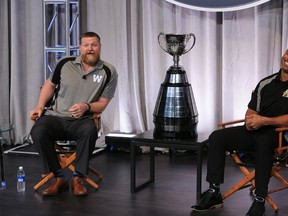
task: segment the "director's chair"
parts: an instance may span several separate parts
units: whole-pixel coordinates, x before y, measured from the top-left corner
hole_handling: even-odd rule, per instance
[[[75,145],[77,145],[78,144],[72,141],[59,141],[55,143],[55,150],[57,151],[58,155],[58,159],[63,170],[67,168],[73,172],[75,171],[75,167],[73,164],[76,158]],[[48,181],[54,177],[53,171],[48,174],[43,174],[41,175],[42,179],[41,181],[37,183],[34,187],[35,192],[36,191],[42,186],[48,182]],[[87,176],[89,175],[84,175],[83,179],[89,184],[96,189],[98,189],[99,185],[89,177]],[[104,176],[100,173],[95,169],[89,166],[89,173],[93,174],[94,175],[101,181],[103,177]],[[98,132],[101,126],[101,118],[99,114],[94,114],[93,118],[97,128],[99,127]],[[100,133],[98,133],[98,138],[100,135]]]

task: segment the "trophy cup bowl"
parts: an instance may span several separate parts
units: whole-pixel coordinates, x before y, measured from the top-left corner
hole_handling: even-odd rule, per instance
[[[193,33],[185,34],[168,34],[160,33],[158,36],[158,42],[161,48],[166,52],[173,56],[180,56],[188,52],[194,47],[196,40],[196,38],[194,34]],[[191,37],[193,38],[193,42],[191,44],[190,48],[185,49]]]

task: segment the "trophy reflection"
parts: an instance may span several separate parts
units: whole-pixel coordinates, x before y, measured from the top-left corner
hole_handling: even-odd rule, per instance
[[[160,138],[179,139],[186,138],[196,138],[197,136],[198,113],[191,85],[188,81],[185,70],[179,64],[179,57],[188,52],[194,47],[196,40],[194,33],[186,34],[168,34],[160,33],[158,37],[158,41],[161,48],[166,52],[173,56],[173,65],[168,70],[164,82],[161,84],[153,115],[153,121],[155,126],[154,131],[154,138]]]

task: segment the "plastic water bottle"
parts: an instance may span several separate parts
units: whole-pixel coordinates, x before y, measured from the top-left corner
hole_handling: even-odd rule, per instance
[[[25,173],[23,167],[24,166],[19,166],[19,168],[17,174],[17,190],[18,192],[22,192],[25,191]]]

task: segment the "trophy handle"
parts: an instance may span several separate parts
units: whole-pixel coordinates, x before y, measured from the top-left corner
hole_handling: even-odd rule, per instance
[[[158,36],[158,43],[163,50],[168,53],[168,51],[162,46],[161,41],[163,41],[163,38],[167,37],[165,36],[167,35],[161,32]]]
[[[188,42],[190,38],[193,37],[193,42],[190,48],[189,49],[184,51],[183,54],[187,53],[188,52],[194,47],[196,40],[196,38],[194,34],[193,33],[189,33],[191,34],[188,34],[187,40]]]

